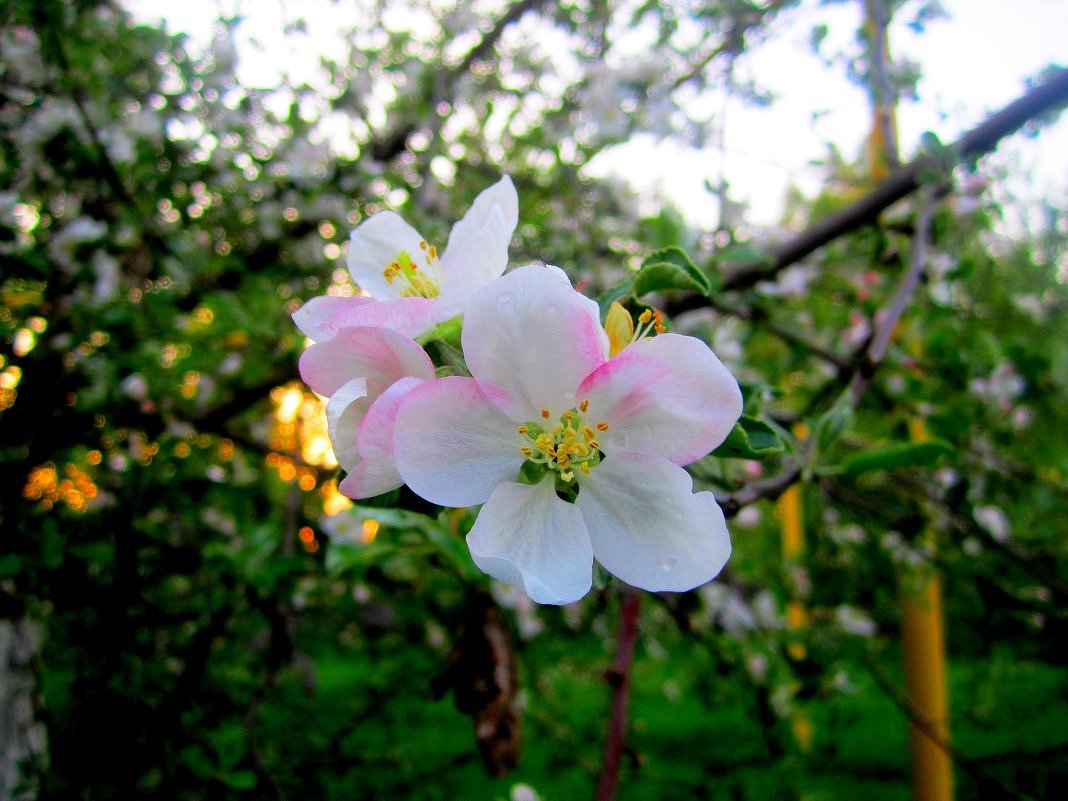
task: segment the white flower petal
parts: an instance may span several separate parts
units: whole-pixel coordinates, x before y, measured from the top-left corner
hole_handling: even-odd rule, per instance
[[[434,367],[429,357],[417,343],[401,334],[386,328],[369,326],[354,326],[340,329],[333,338],[313,344],[301,355],[299,367],[302,378],[314,391],[323,396],[330,396],[346,383],[354,378],[366,378],[371,394],[379,393],[399,378],[409,375],[429,379],[434,377]]]
[[[481,510],[467,540],[473,560],[481,570],[503,582],[519,585],[533,601],[544,604],[563,604],[575,601],[587,594],[591,587],[593,551],[582,517],[577,507],[556,497],[553,480],[548,477],[535,486],[506,482],[497,487]]]
[[[383,273],[404,252],[423,269],[427,269],[432,279],[440,285],[440,277],[436,269],[425,266],[421,243],[425,241],[417,231],[393,211],[383,211],[369,217],[351,233],[347,257],[349,271],[359,286],[376,299],[383,300],[401,297],[402,288],[399,283],[390,283]]]
[[[718,574],[730,556],[731,544],[724,517],[711,492],[692,493],[692,480],[685,470],[658,456],[621,452],[609,456],[580,479],[580,489],[576,504],[582,514],[593,545],[595,558],[610,572],[630,584],[651,591],[685,591],[709,581]]]
[[[598,321],[592,318],[587,300],[574,290],[564,274],[558,269],[532,265],[513,270],[476,293],[468,304],[462,336],[463,349],[471,372],[512,419],[520,422],[535,419],[542,409],[548,409],[553,420],[576,404],[575,392],[582,380],[605,360],[606,337]]]
[[[464,507],[483,503],[498,484],[515,479],[525,458],[520,451],[523,441],[514,426],[483,393],[474,379],[463,377],[447,377],[433,381],[428,381],[412,390],[401,404],[397,414],[393,445],[398,471],[410,488],[424,499],[444,506]]]
[[[579,397],[590,400],[590,418],[608,422],[611,429],[600,438],[603,452],[609,453],[619,450],[660,455],[682,466],[706,455],[726,438],[742,412],[742,398],[737,382],[704,342],[689,336],[662,334],[653,338],[633,343],[590,375],[579,388]]]
[[[321,296],[310,299],[293,314],[293,321],[305,335],[318,342],[332,337],[342,328],[358,325],[386,327],[413,338],[427,331],[434,325],[433,316],[434,302],[424,298],[408,297],[382,301],[376,301],[368,297],[344,297]]]
[[[351,470],[358,461],[357,439],[359,427],[370,404],[366,379],[356,378],[341,386],[329,399],[326,409],[328,431],[335,457],[340,465],[346,470]]]
[[[507,259],[507,248],[513,233],[518,223],[518,195],[511,180],[506,174],[499,181],[480,193],[464,217],[453,225],[442,259],[443,266],[455,258],[457,252],[466,242],[477,234],[493,228],[503,239],[499,242]]]
[[[393,439],[397,411],[401,402],[411,390],[423,382],[421,378],[407,377],[397,381],[370,405],[360,424],[357,437],[358,447],[358,461],[351,467],[347,467],[349,474],[339,485],[339,492],[351,498],[367,498],[379,495],[401,486],[404,482],[397,470],[393,450]]]
[[[508,249],[513,229],[507,227],[499,207],[494,207],[484,226],[450,247],[442,257],[442,282],[441,295],[438,299],[438,319],[447,319],[463,312],[465,303],[473,293],[488,284],[504,272],[508,261]]]

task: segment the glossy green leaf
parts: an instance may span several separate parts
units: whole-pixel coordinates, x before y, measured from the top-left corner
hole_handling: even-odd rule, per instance
[[[711,454],[721,458],[765,459],[782,453],[786,447],[775,429],[766,422],[744,414],[735,425],[725,441]]]
[[[856,475],[881,470],[891,470],[914,466],[930,467],[936,464],[941,457],[952,453],[952,448],[945,442],[938,439],[921,443],[896,443],[871,449],[854,455],[843,461],[840,472],[847,475]]]

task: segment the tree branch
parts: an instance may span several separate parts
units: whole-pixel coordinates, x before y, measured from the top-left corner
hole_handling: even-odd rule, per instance
[[[837,238],[867,224],[874,223],[881,212],[894,203],[906,197],[920,187],[924,174],[938,168],[931,155],[923,155],[896,171],[870,193],[849,206],[818,221],[807,230],[778,247],[769,259],[744,265],[725,277],[718,288],[722,291],[742,290],[768,279]],[[1050,78],[1004,108],[964,135],[946,150],[953,153],[958,161],[974,160],[992,150],[1000,140],[1043,114],[1059,110],[1068,103],[1068,69],[1057,69]],[[707,299],[701,296],[691,296],[672,306],[670,310],[673,314],[707,305]]]
[[[633,661],[640,610],[640,591],[628,585],[624,585],[617,653],[612,668],[606,675],[606,679],[614,689],[610,718],[606,735],[605,755],[595,801],[614,801],[619,779],[619,773],[626,742],[627,718],[630,684],[630,672]]]

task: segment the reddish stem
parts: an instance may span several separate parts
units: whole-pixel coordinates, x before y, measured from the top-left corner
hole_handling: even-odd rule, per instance
[[[618,785],[620,768],[626,745],[627,717],[630,683],[630,674],[635,648],[640,607],[640,592],[633,587],[624,586],[617,653],[611,670],[607,672],[606,679],[614,688],[610,719],[607,728],[605,753],[595,801],[614,801]]]

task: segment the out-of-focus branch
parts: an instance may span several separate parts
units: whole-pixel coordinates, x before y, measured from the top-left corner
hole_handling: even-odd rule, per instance
[[[897,170],[871,192],[849,206],[820,220],[804,232],[779,246],[768,259],[744,265],[725,277],[719,286],[720,291],[742,290],[774,277],[785,268],[799,261],[835,239],[867,224],[874,223],[883,210],[917,190],[925,174],[938,168],[932,156],[924,155]],[[1068,69],[1058,69],[1051,77],[968,132],[947,149],[960,161],[974,160],[992,150],[1001,139],[1042,115],[1059,110],[1068,103]],[[701,296],[689,296],[670,306],[669,312],[673,314],[707,305],[707,299]]]
[[[794,0],[772,0],[763,7],[750,10],[739,17],[726,33],[723,40],[700,57],[677,76],[671,80],[669,91],[673,91],[702,73],[705,68],[717,58],[725,53],[738,54],[745,50],[745,37],[748,32],[761,24],[770,16],[774,14]]]
[[[619,773],[626,746],[627,718],[630,684],[630,672],[633,661],[640,610],[640,591],[624,584],[617,651],[612,668],[606,675],[609,684],[614,688],[611,713],[606,735],[605,755],[595,801],[614,801],[619,779]]]
[[[873,336],[862,350],[851,360],[852,372],[846,384],[849,404],[855,409],[871,383],[878,368],[885,358],[892,335],[922,275],[926,262],[927,247],[931,221],[942,192],[933,186],[927,189],[917,219],[913,249],[910,265],[888,305],[875,317],[881,320]],[[769,479],[749,484],[736,492],[716,498],[727,517],[734,516],[744,507],[761,499],[776,499],[800,478],[805,459],[803,454],[800,460]]]

